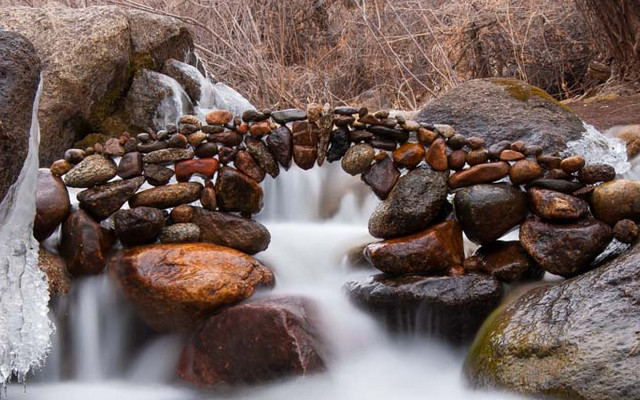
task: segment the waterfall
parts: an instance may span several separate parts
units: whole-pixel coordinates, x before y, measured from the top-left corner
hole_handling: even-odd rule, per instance
[[[48,317],[48,305],[49,299],[48,286],[45,275],[38,267],[38,243],[33,236],[33,223],[35,215],[35,192],[37,180],[38,161],[39,128],[37,111],[42,88],[42,78],[33,104],[28,153],[19,176],[0,205],[0,384],[5,385],[15,373],[19,381],[24,382],[26,375],[31,369],[40,367],[50,348],[50,336],[54,328]]]

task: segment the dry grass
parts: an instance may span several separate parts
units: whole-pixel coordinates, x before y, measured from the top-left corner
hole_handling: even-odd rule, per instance
[[[215,77],[234,87],[256,104],[265,107],[299,106],[311,102],[362,104],[380,108],[416,109],[428,99],[469,78],[497,76],[523,79],[544,88],[560,99],[580,93],[586,69],[594,53],[587,38],[584,20],[572,2],[551,0],[198,0],[64,0],[65,4],[76,7],[98,4],[115,4],[178,16],[192,26],[199,52]],[[3,0],[10,2],[39,6],[42,0]]]

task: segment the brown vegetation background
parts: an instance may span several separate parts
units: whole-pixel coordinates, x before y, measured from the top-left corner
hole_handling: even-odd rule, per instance
[[[113,4],[177,16],[192,26],[199,53],[214,77],[234,87],[257,105],[265,107],[299,106],[311,102],[324,102],[367,105],[377,108],[415,109],[429,99],[465,80],[478,77],[515,77],[541,87],[560,99],[577,96],[596,83],[587,74],[590,61],[603,56],[592,36],[600,36],[607,24],[597,20],[597,11],[592,6],[604,3],[597,0],[387,0],[64,0],[59,3],[73,7],[82,7],[100,4]],[[37,0],[1,0],[3,4],[42,6],[53,2]],[[637,0],[610,0],[623,3]],[[605,39],[600,48],[610,46]]]

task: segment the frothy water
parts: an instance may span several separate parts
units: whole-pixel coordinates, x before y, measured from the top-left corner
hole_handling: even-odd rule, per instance
[[[8,191],[0,206],[0,388],[4,386],[14,372],[21,382],[30,370],[39,367],[48,353],[51,344],[49,339],[53,326],[48,318],[48,286],[44,273],[37,267],[39,246],[32,233],[35,214],[35,192],[37,180],[38,160],[39,128],[37,112],[42,86],[41,78],[33,108],[28,153],[21,171],[17,180]]]

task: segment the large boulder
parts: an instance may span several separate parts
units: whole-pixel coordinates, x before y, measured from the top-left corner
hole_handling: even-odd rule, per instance
[[[272,285],[274,278],[270,270],[248,255],[232,249],[208,243],[187,243],[183,244],[162,244],[134,247],[120,250],[114,253],[109,261],[109,271],[149,325],[159,331],[182,331],[194,328],[203,318],[224,307],[241,301],[251,296],[259,285]]]
[[[28,151],[32,110],[40,78],[40,60],[32,44],[23,36],[14,32],[5,31],[0,28],[0,83],[0,203],[9,188],[17,180]]]
[[[430,124],[448,124],[453,126],[457,132],[469,137],[476,136],[483,138],[489,146],[504,140],[512,142],[519,140],[537,144],[543,147],[545,153],[561,152],[566,149],[567,141],[580,139],[585,129],[580,119],[567,108],[543,90],[520,81],[511,79],[490,78],[470,80],[451,90],[441,97],[431,101],[419,112],[415,119],[420,122]]]
[[[181,356],[178,373],[181,378],[200,386],[254,384],[296,375],[305,376],[325,369],[324,346],[317,322],[313,303],[302,297],[269,297],[229,308],[211,317],[192,335]]]
[[[110,116],[121,105],[123,96],[128,90],[133,74],[141,68],[159,70],[167,58],[184,59],[193,48],[192,39],[186,25],[176,19],[140,11],[122,9],[111,6],[89,7],[77,9],[58,6],[49,6],[44,8],[14,7],[0,9],[0,25],[20,33],[32,42],[42,60],[44,87],[39,109],[39,119],[42,131],[40,157],[42,165],[48,165],[85,134],[98,131],[105,133],[118,134],[127,127],[120,124],[116,126]]]
[[[637,317],[640,313],[640,246],[636,245],[625,254],[595,270],[581,276],[555,285],[533,289],[494,315],[485,323],[470,352],[466,364],[466,372],[473,385],[479,387],[502,387],[540,397],[592,400],[640,399],[640,381],[637,374],[640,369],[640,350]]]

